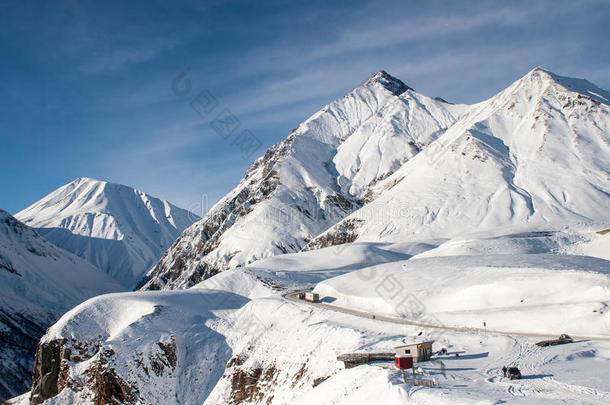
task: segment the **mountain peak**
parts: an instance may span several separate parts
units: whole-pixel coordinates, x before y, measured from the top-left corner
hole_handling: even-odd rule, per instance
[[[603,104],[610,105],[610,92],[597,86],[585,79],[581,79],[569,77],[561,76],[550,71],[542,67],[537,66],[525,75],[519,82],[524,81],[530,82],[529,81],[540,78],[545,82],[551,82],[562,87],[567,90],[581,94]]]
[[[72,181],[72,183],[92,183],[105,182],[102,180],[96,179],[94,178],[86,177],[82,176],[84,177],[80,177]]]
[[[109,181],[87,177],[80,177],[58,189],[57,191],[64,189],[75,190],[75,194],[80,194],[87,195],[89,199],[100,194],[110,198],[112,192],[117,192],[145,194],[143,191],[134,187],[118,183],[114,183]]]
[[[381,84],[384,88],[396,95],[399,95],[408,90],[414,90],[405,84],[400,80],[394,77],[389,74],[384,70],[380,70],[369,79],[367,81],[365,84],[366,85],[373,83],[377,83]]]

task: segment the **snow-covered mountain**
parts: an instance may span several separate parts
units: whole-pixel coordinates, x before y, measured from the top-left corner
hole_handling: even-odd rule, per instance
[[[300,125],[283,141],[274,146],[252,164],[237,187],[216,204],[204,218],[186,230],[150,273],[143,289],[186,288],[224,269],[243,265],[259,258],[301,250],[311,239],[376,197],[372,186],[393,173],[427,146],[452,125],[465,106],[451,104],[421,95],[384,71],[380,71],[344,97],[329,104]]]
[[[494,97],[471,107],[440,137],[423,152],[407,162],[391,176],[372,189],[384,190],[378,199],[349,216],[310,243],[309,249],[352,241],[399,241],[425,237],[450,237],[470,231],[499,227],[529,225],[533,227],[558,229],[568,224],[608,221],[610,209],[610,93],[585,80],[567,78],[536,68]]]
[[[94,297],[65,314],[42,338],[35,358],[33,391],[19,400],[50,404],[125,403],[281,404],[526,403],[609,403],[610,382],[604,377],[610,357],[610,264],[609,260],[610,213],[610,94],[586,81],[561,77],[536,68],[498,95],[473,106],[455,106],[420,95],[382,71],[347,96],[322,109],[251,166],[244,179],[199,222],[187,229],[152,271],[144,288],[179,291],[142,291]],[[347,368],[336,357],[343,353],[392,352],[395,345],[433,340],[434,361],[419,364],[413,379],[422,385],[407,384],[390,361]],[[535,342],[562,333],[574,334],[573,344],[541,348]],[[311,288],[322,295],[322,304],[311,305],[289,294]],[[510,381],[502,376],[501,366],[519,366],[524,380]]]
[[[88,178],[80,178],[59,188],[29,207],[16,214],[15,217],[36,230],[46,238],[58,246],[83,258],[109,274],[129,289],[133,288],[146,271],[156,262],[182,231],[199,218],[194,214],[131,187]]]
[[[122,286],[100,270],[83,260],[59,248],[42,237],[36,232],[14,218],[5,211],[0,211],[0,400],[22,393],[30,387],[34,360],[34,354],[39,340],[47,328],[69,309],[90,297],[104,293],[123,290]]]

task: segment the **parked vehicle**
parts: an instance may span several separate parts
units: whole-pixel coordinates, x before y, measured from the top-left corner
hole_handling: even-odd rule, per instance
[[[566,334],[561,334],[558,339],[547,340],[541,341],[536,343],[537,346],[543,347],[557,345],[564,344],[573,343],[573,338]]]
[[[511,380],[517,379],[521,379],[522,377],[520,370],[516,367],[509,367],[507,371],[507,377]]]

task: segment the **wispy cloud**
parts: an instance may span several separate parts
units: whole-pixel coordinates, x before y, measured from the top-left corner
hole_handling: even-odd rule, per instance
[[[147,43],[128,46],[124,45],[109,46],[105,45],[89,45],[91,50],[88,57],[78,66],[82,71],[88,73],[94,73],[111,72],[116,71],[134,64],[138,64],[151,61],[180,44],[180,40],[176,39],[167,39],[158,39],[152,43]]]

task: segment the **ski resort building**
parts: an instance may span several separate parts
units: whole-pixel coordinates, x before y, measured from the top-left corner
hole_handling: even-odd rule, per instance
[[[430,359],[432,354],[432,345],[433,341],[428,341],[424,342],[414,343],[398,346],[394,348],[396,355],[408,354],[412,356],[414,362],[426,361]]]

